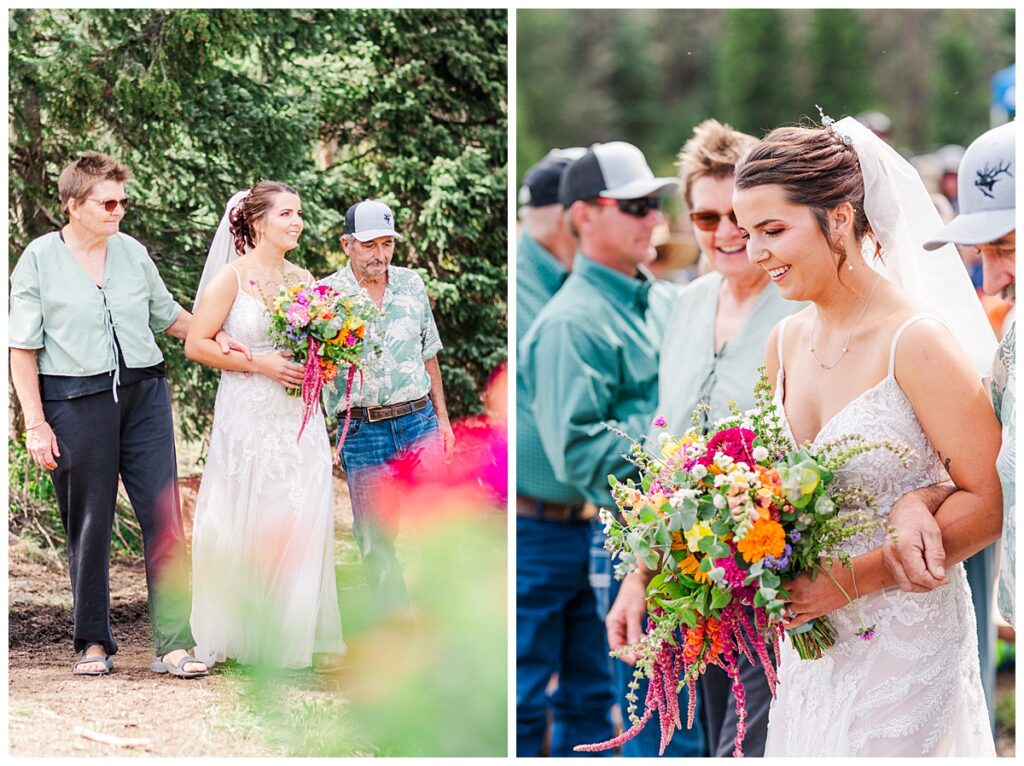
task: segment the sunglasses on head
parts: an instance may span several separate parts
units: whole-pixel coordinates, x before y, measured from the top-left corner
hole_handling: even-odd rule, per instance
[[[90,201],[95,201],[101,204],[108,213],[113,213],[119,204],[126,212],[129,201],[128,197],[120,199],[113,199],[101,200],[89,197]]]
[[[723,217],[728,217],[733,224],[737,226],[737,220],[734,211],[730,210],[728,214],[724,216],[716,212],[706,211],[699,211],[690,213],[690,219],[695,226],[704,231],[715,231]]]
[[[596,205],[607,206],[617,206],[622,213],[640,218],[646,216],[647,212],[651,210],[659,210],[661,205],[661,199],[657,197],[646,197],[630,199],[613,199],[601,197],[597,197],[594,201]]]

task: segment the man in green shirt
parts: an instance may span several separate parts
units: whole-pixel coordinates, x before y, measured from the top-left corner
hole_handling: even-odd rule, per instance
[[[591,528],[583,495],[577,488],[556,478],[542,444],[528,396],[529,386],[522,363],[517,368],[516,474],[517,504],[516,536],[517,756],[540,756],[550,712],[552,723],[550,756],[572,756],[572,746],[580,741],[597,741],[611,737],[612,680],[593,591],[588,580]],[[584,150],[553,150],[526,173],[519,195],[522,230],[517,246],[517,343],[522,341],[534,319],[567,279],[576,249],[576,238],[569,232],[558,194],[562,173]],[[547,691],[553,675],[558,677],[557,690],[549,697]]]
[[[665,220],[659,209],[662,197],[675,191],[679,183],[673,178],[655,178],[639,148],[622,141],[594,145],[566,170],[561,180],[559,197],[579,244],[570,275],[554,298],[545,306],[520,344],[520,364],[538,433],[557,480],[576,488],[585,500],[596,506],[612,506],[607,476],[612,473],[621,479],[635,475],[635,469],[623,456],[629,445],[605,427],[607,423],[639,439],[647,431],[657,403],[658,354],[675,291],[671,285],[656,283],[644,265],[655,258],[651,232]],[[606,552],[599,545],[592,549],[591,578],[602,619],[614,594]],[[623,751],[625,755],[657,755],[657,743],[637,738]],[[704,743],[689,741],[690,755],[701,755]],[[618,700],[625,696],[625,674],[621,674]]]

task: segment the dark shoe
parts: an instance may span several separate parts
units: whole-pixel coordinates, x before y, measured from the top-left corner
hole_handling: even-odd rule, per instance
[[[158,674],[167,673],[171,675],[183,678],[201,678],[209,675],[209,670],[197,671],[184,671],[183,666],[191,662],[206,664],[191,655],[185,655],[176,663],[171,663],[160,660],[154,661],[151,666],[151,671]]]
[[[101,657],[97,656],[89,656],[86,654],[89,648],[95,645],[102,645],[95,642],[86,645],[81,657],[74,662],[73,669],[73,674],[83,676],[96,676],[109,674],[112,669],[113,664],[111,658],[105,654]],[[91,663],[103,663],[106,669],[100,670],[85,670],[80,668]]]

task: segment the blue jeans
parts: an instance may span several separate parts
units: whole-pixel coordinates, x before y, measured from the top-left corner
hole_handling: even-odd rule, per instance
[[[602,622],[618,594],[621,582],[612,577],[613,566],[608,551],[603,547],[605,538],[602,525],[595,521],[592,527],[592,538],[590,564],[590,579],[594,589]],[[680,714],[683,720],[683,730],[675,732],[664,753],[665,757],[701,757],[707,754],[700,696],[697,697],[693,729],[686,729],[686,718],[689,701],[689,690],[685,686],[679,697]],[[658,757],[660,745],[660,727],[657,718],[653,717],[638,735],[622,746],[622,757]],[[625,698],[629,691],[628,686],[633,677],[634,667],[618,659],[613,659],[616,700],[622,710],[624,727],[628,729],[631,725],[626,714],[628,703]],[[645,677],[636,692],[637,700],[637,715],[642,715],[649,685]]]
[[[541,751],[549,708],[554,719],[549,754],[553,757],[586,755],[572,752],[575,745],[605,741],[613,735],[610,712],[613,703],[612,674],[606,646],[604,625],[599,618],[588,578],[590,527],[588,522],[553,522],[519,517],[517,521],[516,545],[517,757],[536,757]],[[553,673],[558,673],[558,688],[548,697],[546,691]]]
[[[425,409],[395,418],[374,422],[352,419],[342,448],[341,461],[346,474],[353,514],[353,533],[362,557],[370,585],[377,593],[382,611],[397,611],[408,607],[408,597],[400,564],[396,555],[393,531],[383,524],[376,490],[392,478],[396,459],[402,461],[404,470],[411,469],[425,477],[435,477],[443,472],[445,466],[443,444],[440,439],[438,422],[430,401]]]

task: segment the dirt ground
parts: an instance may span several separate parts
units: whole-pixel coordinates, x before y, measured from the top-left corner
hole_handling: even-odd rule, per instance
[[[66,563],[11,536],[9,555],[9,755],[14,756],[272,756],[284,753],[267,745],[250,719],[238,711],[242,680],[236,676],[215,673],[203,679],[186,680],[150,673],[149,666],[154,657],[146,603],[145,577],[141,561],[116,560],[111,569],[111,616],[119,646],[110,676],[80,677],[70,674],[74,658],[69,639],[72,629],[70,589]],[[350,535],[351,519],[345,482],[335,477],[336,534]],[[182,480],[182,497],[188,530],[198,479]]]

